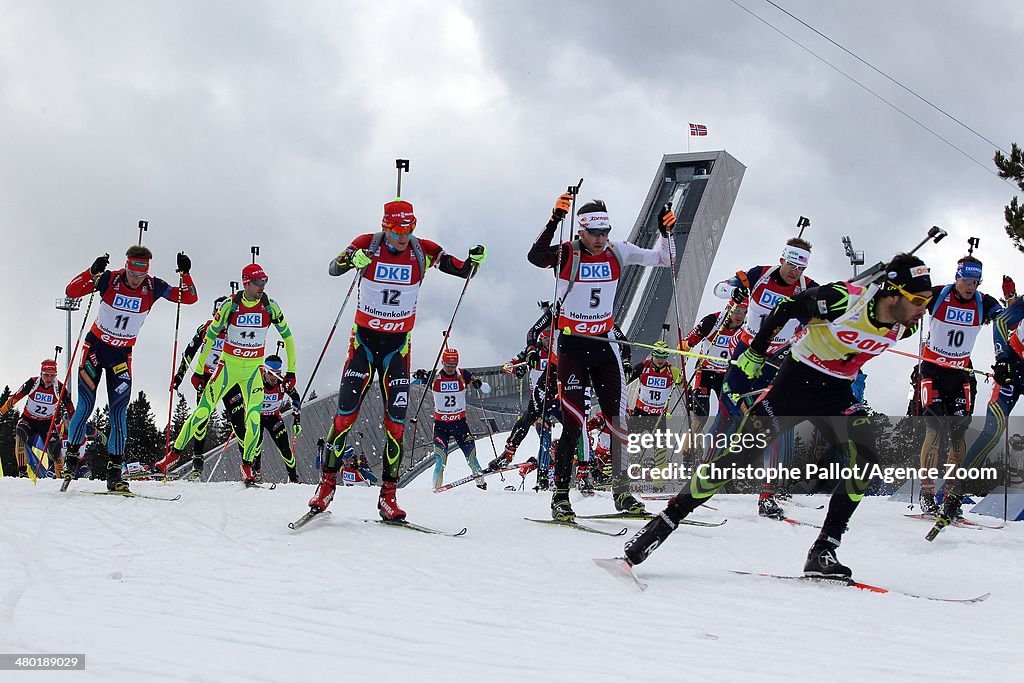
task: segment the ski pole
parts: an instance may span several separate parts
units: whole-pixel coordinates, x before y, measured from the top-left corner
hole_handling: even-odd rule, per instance
[[[677,329],[677,335],[678,349],[682,348],[683,339],[681,323],[682,319],[676,281],[676,275],[675,242],[674,233],[670,232],[668,236],[663,236],[663,239],[671,240],[669,244],[670,270],[672,281],[672,296]],[[687,377],[685,357],[680,362],[680,367],[684,382],[684,394],[686,398],[684,408],[689,423],[690,419],[690,391]],[[665,210],[671,211],[672,201],[665,204]]]
[[[558,261],[554,272],[553,293],[552,299],[553,305],[549,310],[551,316],[549,348],[549,361],[543,372],[544,388],[540,414],[542,421],[546,415],[550,391],[551,374],[550,369],[551,362],[550,358],[555,356],[556,335],[561,308],[564,297],[558,299],[558,283],[563,265],[563,248],[566,217],[559,220]],[[575,186],[569,185],[566,192],[572,196],[571,212],[568,218],[571,223],[576,213],[576,200],[584,180],[582,176]]]
[[[56,405],[57,409],[51,418],[46,437],[44,441],[44,449],[49,442],[57,416],[60,411],[60,407],[64,392],[66,391],[72,368],[74,364],[91,308],[96,293],[95,286],[101,274],[92,276],[93,290],[90,294],[85,312],[83,316],[82,323],[73,351],[68,361],[68,365],[63,383],[58,393]],[[65,491],[70,480],[66,479],[60,491]],[[109,253],[104,256],[109,259]],[[37,476],[39,471],[37,467]]]
[[[183,273],[179,270],[179,280],[177,294],[175,323],[171,365],[171,380],[169,388],[169,396],[164,456],[170,453],[172,424],[172,412],[174,401],[174,377],[176,366],[178,343],[178,339],[180,326],[181,294],[183,286]],[[167,474],[165,470],[163,480],[165,484],[167,480]],[[184,252],[180,252],[179,256],[184,255]]]

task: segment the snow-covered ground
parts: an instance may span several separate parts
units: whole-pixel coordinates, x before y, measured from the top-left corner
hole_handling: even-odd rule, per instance
[[[968,676],[981,680],[1010,680],[1020,673],[1020,614],[1024,599],[1019,560],[1024,550],[1024,523],[1000,531],[947,529],[934,544],[923,541],[928,524],[904,518],[905,505],[870,498],[859,508],[839,555],[860,580],[912,591],[962,598],[992,591],[986,603],[949,604],[835,587],[733,575],[729,569],[798,573],[816,530],[758,518],[752,496],[720,496],[693,518],[730,521],[719,529],[683,527],[636,572],[651,585],[644,593],[596,568],[590,558],[620,555],[624,540],[526,522],[523,516],[546,518],[550,496],[506,491],[495,476],[485,493],[471,485],[434,495],[426,473],[398,496],[413,521],[445,529],[470,528],[463,538],[431,536],[362,521],[375,518],[377,489],[340,488],[331,512],[294,533],[286,525],[305,511],[310,485],[282,485],[273,491],[244,490],[241,484],[133,483],[136,492],[183,496],[177,503],[83,495],[78,490],[100,490],[101,482],[77,481],[69,493],[59,494],[57,482],[0,479],[0,652],[85,653],[86,671],[3,674],[0,680],[65,681],[296,681],[319,680],[428,681],[690,681],[792,681],[930,680]],[[611,498],[600,496],[574,503],[578,514],[611,512]],[[791,517],[819,523],[825,512],[790,506]],[[469,472],[459,453],[451,454],[446,480]],[[640,528],[640,522],[591,522],[604,528]],[[491,456],[489,445],[481,442],[482,462]]]

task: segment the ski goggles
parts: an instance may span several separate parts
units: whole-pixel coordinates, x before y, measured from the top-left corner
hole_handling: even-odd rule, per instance
[[[925,296],[916,295],[909,292],[899,285],[896,284],[891,281],[887,281],[887,284],[894,289],[910,302],[913,306],[925,306],[931,301],[932,297],[931,295]]]
[[[609,235],[611,228],[583,228],[583,230],[592,236],[597,237],[606,237]]]
[[[266,285],[269,279],[263,278],[254,278],[249,280],[247,284],[251,284],[258,287],[262,287]]]
[[[395,241],[401,241],[403,237],[406,238],[410,237],[410,233],[402,233],[394,232],[389,230],[385,230],[385,235],[391,239]]]

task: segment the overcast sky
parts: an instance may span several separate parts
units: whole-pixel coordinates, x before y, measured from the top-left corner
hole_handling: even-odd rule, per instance
[[[472,244],[486,243],[491,257],[470,286],[452,336],[466,366],[499,363],[518,351],[540,298],[550,298],[551,277],[527,263],[525,253],[565,186],[584,176],[584,196],[606,199],[617,235],[625,237],[636,218],[663,153],[686,152],[689,121],[708,125],[710,136],[693,140],[693,149],[725,149],[748,167],[701,308],[718,310],[712,284],[740,268],[775,261],[799,214],[812,218],[813,260],[807,274],[823,282],[851,273],[839,239],[849,234],[871,263],[913,246],[932,224],[949,230],[948,240],[923,252],[939,282],[949,281],[969,236],[980,236],[987,292],[997,295],[1002,272],[1013,273],[1024,288],[1024,271],[1003,232],[1002,209],[1015,190],[989,172],[993,149],[760,0],[737,0],[875,89],[985,164],[975,164],[730,2],[215,2],[24,2],[0,2],[0,227],[4,240],[2,385],[22,383],[64,338],[64,315],[52,307],[69,280],[105,251],[118,268],[142,218],[151,221],[145,242],[155,253],[153,273],[171,280],[177,250],[191,254],[201,303],[182,309],[180,343],[185,344],[259,244],[270,280],[267,292],[280,303],[297,338],[299,382],[304,387],[350,281],[327,276],[327,262],[356,235],[378,229],[382,204],[395,194],[395,158],[412,159],[402,188],[418,215],[418,232],[461,258]],[[787,0],[781,5],[1008,149],[1024,111],[1020,66],[1024,13],[1019,2],[877,1],[838,3]],[[134,356],[136,388],[146,390],[163,417],[172,362],[174,305],[164,301],[149,315]],[[412,366],[430,366],[463,282],[434,271],[422,287]],[[869,363],[868,399],[879,410],[903,412],[911,360],[889,357]],[[336,387],[352,314],[351,305],[314,385],[321,394]],[[990,333],[979,337],[976,365],[991,363]]]

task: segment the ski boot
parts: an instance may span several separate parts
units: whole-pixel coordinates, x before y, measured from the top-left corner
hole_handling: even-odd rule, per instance
[[[552,495],[551,508],[552,519],[565,522],[575,522],[576,516],[571,505],[567,488],[558,488],[557,485]]]
[[[682,517],[677,514],[670,504],[666,509],[657,515],[624,545],[625,557],[632,566],[644,561],[656,548],[660,546],[677,527]]]
[[[947,493],[944,498],[941,514],[940,516],[946,520],[947,524],[951,524],[965,519],[962,513],[962,504],[963,496],[955,493]]]
[[[321,479],[317,490],[314,496],[308,502],[309,507],[319,512],[325,511],[333,499],[337,484],[337,471],[331,472],[324,469],[321,474]]]
[[[784,511],[773,496],[769,495],[759,499],[758,504],[758,514],[761,516],[782,521],[785,517]]]
[[[589,476],[589,468],[587,463],[578,463],[576,471],[576,487],[579,493],[586,497],[591,497],[595,495],[594,486]]]
[[[71,481],[76,479],[79,466],[79,451],[78,447],[69,445],[64,460],[63,479],[67,481]]]
[[[241,480],[247,487],[256,483],[256,472],[253,467],[253,463],[247,462],[243,460],[240,466],[240,472]]]
[[[193,469],[189,476],[189,480],[194,481],[200,481],[203,473],[204,461],[202,457],[193,457]]]
[[[920,495],[919,502],[922,514],[934,517],[938,516],[940,512],[940,508],[938,504],[935,500],[935,496],[933,492],[926,492],[922,490]]]
[[[627,513],[633,515],[641,515],[647,512],[644,504],[638,500],[630,492],[623,492],[615,495],[615,507],[617,511]]]
[[[382,519],[386,521],[403,521],[406,517],[406,512],[399,507],[396,500],[396,482],[383,482],[381,491],[378,502],[378,510]]]
[[[535,489],[537,491],[548,491],[550,487],[549,474],[549,469],[537,469],[537,477]]]
[[[480,477],[475,480],[475,484],[478,489],[485,491],[487,490],[487,483],[483,477]],[[481,472],[479,469],[475,471],[474,470],[473,475],[477,474]]]
[[[154,469],[162,473],[166,473],[178,462],[182,454],[172,447],[164,457],[153,465]]]
[[[300,483],[300,480],[297,471],[296,467],[288,467],[287,470],[288,479],[289,483]]]
[[[506,444],[503,453],[488,463],[487,470],[494,471],[507,467],[512,461],[515,455],[516,450],[517,449]]]
[[[261,469],[261,455],[257,454],[254,458],[252,463],[252,467],[254,476],[255,483],[259,484],[263,484],[263,479]]]
[[[121,464],[110,462],[108,464],[106,481],[107,485],[107,490],[111,492],[124,493],[130,493],[129,484],[122,479]]]
[[[836,549],[839,545],[839,540],[826,536],[819,536],[808,552],[807,559],[804,566],[804,576],[840,579],[851,579],[853,570],[839,562],[836,555]]]

